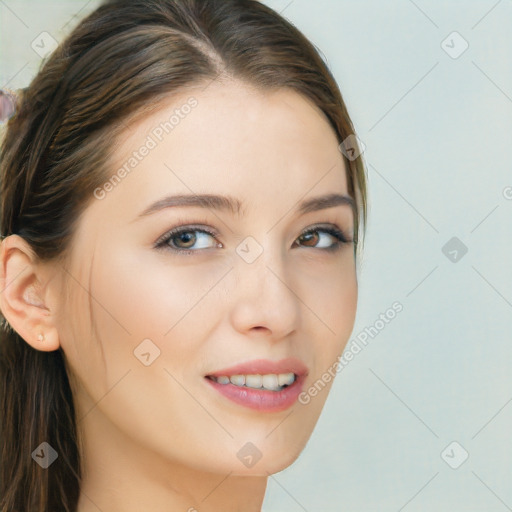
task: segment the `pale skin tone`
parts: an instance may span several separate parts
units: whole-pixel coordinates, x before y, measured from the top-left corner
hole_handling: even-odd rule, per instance
[[[203,85],[168,99],[157,110],[131,126],[114,151],[110,176],[142,145],[151,131],[194,95],[199,104],[103,199],[92,198],[74,233],[69,259],[63,262],[39,263],[26,243],[16,235],[3,240],[0,255],[1,286],[0,307],[10,324],[37,350],[55,350],[62,346],[74,379],[73,392],[84,445],[84,475],[78,512],[192,511],[255,512],[261,508],[269,475],[288,467],[299,455],[313,431],[333,381],[305,405],[298,402],[282,412],[259,412],[231,402],[207,384],[205,374],[254,359],[299,358],[309,369],[304,390],[316,382],[341,354],[354,326],[357,302],[357,279],[353,243],[342,244],[335,252],[324,248],[336,245],[337,239],[320,228],[312,235],[300,238],[304,231],[316,225],[339,227],[352,241],[354,224],[351,207],[343,204],[299,215],[295,208],[302,200],[333,193],[347,195],[346,167],[334,132],[321,112],[298,93],[286,89],[265,93],[239,82],[218,80],[205,89]],[[139,218],[144,209],[167,195],[190,194],[222,194],[242,201],[241,213],[197,207],[171,207]],[[160,350],[160,356],[147,367],[136,358],[133,351],[147,338]],[[246,237],[253,237],[264,251],[249,265],[235,250]],[[255,465],[246,468],[236,453],[250,441],[263,455]],[[175,236],[165,248],[155,249],[155,242],[173,227],[190,225],[188,238]],[[216,237],[196,231],[200,227],[214,229]],[[171,247],[194,250],[192,254],[173,252]],[[44,342],[37,341],[39,332],[46,334]]]

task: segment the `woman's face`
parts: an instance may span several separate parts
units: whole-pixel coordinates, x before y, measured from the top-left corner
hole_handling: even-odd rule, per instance
[[[346,168],[333,130],[319,110],[291,89],[263,93],[236,82],[214,84],[189,89],[129,128],[113,153],[111,173],[79,220],[65,271],[57,316],[60,341],[77,386],[75,400],[87,450],[108,453],[130,446],[165,462],[199,470],[246,475],[267,475],[287,467],[299,454],[313,431],[333,381],[322,377],[335,364],[353,330],[357,301],[357,283],[353,243],[340,244],[329,229],[340,229],[351,242],[355,223],[349,203],[315,203],[317,208],[300,209],[304,202],[332,194],[347,195]],[[222,197],[202,204],[179,204],[173,196],[207,195]],[[300,401],[296,397],[316,383],[319,392]],[[239,386],[243,382],[270,388],[289,383],[282,391]],[[229,377],[231,383],[213,382],[212,375]],[[169,230],[182,226],[184,233],[167,236]],[[265,374],[266,378],[231,376]]]

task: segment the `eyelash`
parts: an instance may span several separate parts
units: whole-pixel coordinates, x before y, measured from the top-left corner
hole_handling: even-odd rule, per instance
[[[202,248],[193,250],[172,247],[168,242],[175,237],[184,233],[195,232],[200,232],[216,238],[218,234],[214,231],[203,226],[191,225],[179,226],[172,229],[167,232],[155,242],[155,249],[170,250],[174,253],[188,255],[195,253],[201,252]],[[318,249],[330,252],[336,252],[346,245],[353,243],[353,240],[349,239],[342,230],[335,225],[316,225],[307,229],[300,234],[298,238],[302,237],[309,234],[317,232],[323,232],[333,236],[336,240],[331,246],[326,248],[310,247],[312,249]]]

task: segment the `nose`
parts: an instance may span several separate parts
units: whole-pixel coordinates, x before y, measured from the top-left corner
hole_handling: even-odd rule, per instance
[[[265,332],[274,339],[280,339],[284,338],[298,328],[302,317],[301,312],[302,303],[297,289],[299,284],[297,277],[292,274],[289,268],[287,269],[282,257],[265,249],[262,254],[250,264],[242,258],[237,258],[235,263],[232,296],[231,322],[235,329],[244,334],[252,332]]]

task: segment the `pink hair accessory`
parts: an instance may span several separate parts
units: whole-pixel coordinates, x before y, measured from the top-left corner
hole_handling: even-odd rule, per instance
[[[15,114],[17,105],[17,93],[6,89],[0,89],[0,123],[5,123]]]

